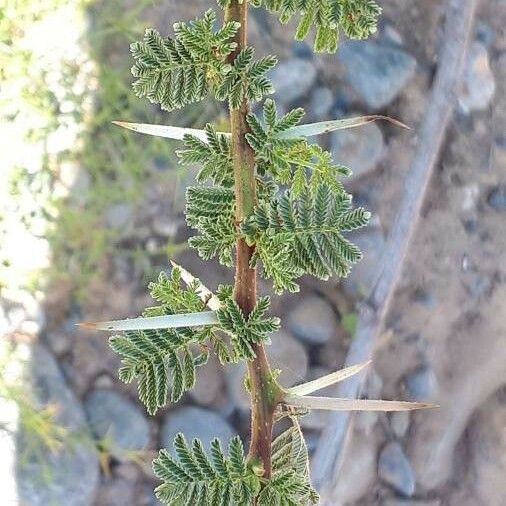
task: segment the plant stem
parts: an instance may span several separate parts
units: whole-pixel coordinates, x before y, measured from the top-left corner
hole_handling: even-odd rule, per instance
[[[274,411],[279,399],[280,389],[271,371],[263,345],[253,345],[257,357],[248,363],[248,369],[251,400],[251,442],[249,452],[250,459],[259,460],[264,470],[264,478],[270,478],[272,470],[271,461],[271,443]],[[245,137],[249,130],[246,118],[250,110],[250,106],[246,98],[239,109],[230,111],[236,203],[236,219],[239,224],[252,212],[256,202],[255,156]],[[250,314],[256,303],[256,269],[250,267],[250,262],[255,246],[248,246],[244,239],[239,239],[236,248],[236,266],[234,292],[234,298],[246,317]],[[235,38],[238,47],[230,57],[231,62],[247,44],[247,2],[234,0],[226,10],[225,21],[238,21],[241,26]]]

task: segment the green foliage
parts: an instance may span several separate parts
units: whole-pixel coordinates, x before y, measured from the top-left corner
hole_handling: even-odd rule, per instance
[[[217,133],[213,125],[207,124],[205,128],[207,139],[206,143],[196,137],[191,135],[184,136],[184,144],[186,149],[178,150],[177,153],[181,166],[187,166],[197,163],[202,164],[202,168],[196,178],[199,183],[203,183],[210,178],[214,184],[229,188],[233,186],[233,170],[230,141],[226,135]]]
[[[218,296],[222,306],[217,312],[218,324],[214,326],[173,328],[131,331],[110,338],[110,344],[113,350],[122,357],[122,366],[119,371],[119,378],[126,384],[138,379],[139,398],[146,406],[149,413],[154,414],[160,408],[166,405],[169,393],[171,402],[177,402],[186,391],[194,388],[197,368],[207,363],[209,356],[209,348],[213,347],[222,363],[254,358],[253,345],[268,342],[270,333],[279,329],[279,318],[265,317],[270,305],[269,297],[261,297],[247,320],[233,299],[231,286],[220,286]],[[148,317],[204,311],[206,304],[200,295],[201,285],[197,279],[183,289],[180,269],[174,267],[169,278],[163,271],[159,276],[158,281],[150,284],[151,295],[159,304],[144,311],[143,316]],[[230,338],[230,345],[221,338],[220,332],[225,332]]]
[[[189,505],[196,506],[245,506],[256,498],[258,506],[311,506],[318,503],[318,495],[310,485],[309,474],[308,450],[296,419],[293,419],[293,426],[278,437],[272,444],[273,470],[272,478],[268,480],[260,477],[261,470],[245,457],[243,446],[239,437],[235,437],[229,442],[227,458],[224,454],[220,441],[216,439],[211,442],[209,454],[206,452],[201,441],[195,438],[189,446],[183,434],[176,435],[172,454],[163,449],[153,463],[154,474],[163,482],[156,490],[156,494],[162,503],[177,506]]]
[[[202,235],[193,237],[189,241],[189,245],[197,250],[200,256],[207,260],[217,256],[223,265],[229,266],[233,265],[233,251],[236,240],[236,228],[234,222],[234,206],[235,200],[233,190],[221,187],[190,187],[187,191],[186,219],[188,224],[198,230]]]
[[[170,111],[204,99],[208,94],[210,86],[220,83],[230,66],[226,62],[226,58],[234,49],[236,45],[232,40],[239,27],[238,23],[233,22],[227,23],[218,31],[214,31],[216,16],[213,10],[208,10],[202,19],[196,19],[188,24],[183,22],[174,24],[174,38],[163,38],[155,29],[147,29],[142,42],[136,42],[131,45],[131,52],[136,61],[131,72],[137,79],[133,85],[136,94],[140,97],[147,97],[151,102],[160,104],[162,109]]]
[[[303,41],[309,34],[313,26],[316,32],[314,46],[315,52],[324,52],[335,53],[338,47],[340,30],[350,39],[364,39],[376,32],[378,18],[382,10],[374,0],[250,0],[252,5],[256,7],[263,6],[272,12],[279,13],[281,23],[286,23],[291,20],[294,15],[300,15],[301,19],[296,31],[295,38]],[[231,0],[218,0],[222,7],[229,4]]]
[[[128,331],[110,338],[111,348],[122,357],[122,366],[119,371],[119,378],[126,384],[138,379],[139,398],[145,405],[150,414],[155,414],[158,409],[166,405],[169,392],[171,401],[176,403],[186,391],[192,389],[195,383],[196,368],[206,363],[209,353],[206,344],[211,338],[212,329],[206,327],[200,328],[165,329],[134,331]],[[163,271],[160,275],[158,281],[150,285],[151,295],[161,305],[146,309],[144,316],[154,316],[201,311],[205,306],[198,293],[200,284],[196,281],[186,289],[181,288],[181,272],[177,269],[173,269],[170,279]]]
[[[354,335],[357,329],[358,323],[358,314],[354,312],[349,312],[342,315],[341,320],[341,324],[343,328],[350,336]]]
[[[157,497],[165,504],[176,506],[190,505],[195,506],[214,506],[245,505],[250,504],[253,498],[258,495],[260,488],[260,479],[249,465],[244,454],[243,446],[239,437],[235,437],[230,441],[228,449],[228,457],[225,457],[220,441],[216,439],[212,441],[209,454],[206,453],[202,444],[198,439],[194,439],[190,448],[182,434],[178,434],[174,441],[174,450],[173,455],[166,450],[162,450],[153,464],[154,473],[164,483],[155,489]]]
[[[235,354],[238,359],[246,360],[250,360],[254,359],[256,355],[253,348],[253,344],[264,344],[270,342],[269,335],[279,329],[280,323],[280,319],[273,317],[265,317],[270,305],[270,297],[260,297],[257,301],[256,305],[246,320],[243,313],[235,301],[229,293],[222,292],[217,295],[222,301],[222,307],[217,312],[217,316],[222,330],[228,333],[231,337]]]
[[[332,164],[332,155],[316,144],[310,144],[304,139],[284,138],[283,134],[293,127],[299,124],[304,114],[304,110],[300,108],[292,110],[278,120],[275,102],[269,99],[264,103],[263,116],[263,125],[254,114],[248,115],[248,121],[251,131],[247,136],[247,140],[255,152],[257,163],[257,169],[260,174],[267,174],[282,184],[291,184],[293,196],[297,197],[306,189],[309,182],[313,191],[322,183],[328,184],[336,194],[344,191],[342,185],[336,177],[350,175],[351,171],[344,166]]]
[[[293,426],[275,439],[272,445],[272,459],[273,475],[263,488],[258,498],[258,506],[288,505],[293,506],[310,506],[318,503],[319,497],[315,490],[311,487],[309,475],[309,464],[308,449],[296,418],[292,418]]]
[[[273,56],[267,56],[255,61],[253,60],[254,50],[252,47],[247,47],[238,54],[230,70],[223,80],[216,94],[216,98],[220,100],[228,100],[231,109],[238,109],[245,99],[252,102],[261,100],[263,96],[273,93],[274,90],[271,81],[264,75],[276,65],[278,59]]]
[[[132,75],[138,79],[132,84],[138,97],[146,97],[152,102],[160,105],[162,109],[170,111],[204,99],[211,91],[217,100],[228,100],[232,108],[238,108],[245,98],[254,102],[273,91],[271,81],[264,76],[277,62],[276,57],[268,56],[253,62],[254,49],[250,47],[244,48],[230,64],[228,58],[237,46],[233,38],[239,28],[238,22],[226,22],[219,31],[213,31],[217,16],[213,10],[208,10],[202,18],[186,23],[181,22],[174,25],[174,37],[163,38],[155,29],[146,29],[143,41],[131,44],[131,52],[136,61],[132,68]]]
[[[285,290],[295,291],[299,288],[293,280],[307,273],[322,279],[327,279],[334,273],[342,277],[347,276],[352,265],[361,259],[361,251],[344,237],[343,233],[357,229],[367,224],[370,214],[362,208],[351,209],[351,197],[345,191],[335,194],[327,184],[320,184],[314,192],[308,191],[296,198],[287,191],[272,201],[258,206],[242,227],[250,243],[257,244],[253,261],[261,259],[266,276],[273,279],[275,292],[280,293]]]

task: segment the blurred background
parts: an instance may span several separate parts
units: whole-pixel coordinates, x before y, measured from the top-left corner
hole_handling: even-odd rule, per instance
[[[3,505],[42,506],[156,506],[149,463],[158,447],[169,445],[177,431],[209,441],[213,436],[247,435],[249,416],[241,366],[222,369],[212,360],[200,372],[196,388],[179,403],[150,418],[137,400],[136,387],[117,380],[118,358],[108,349],[107,336],[77,329],[76,322],[132,317],[151,304],[146,285],[175,259],[211,288],[231,280],[231,273],[215,263],[204,263],[185,244],[190,235],[183,218],[184,191],[195,173],[177,166],[174,143],[121,130],[110,123],[117,120],[199,127],[210,121],[226,126],[226,111],[212,100],[169,115],[136,98],[131,90],[129,46],[150,25],[167,35],[173,22],[198,16],[213,2],[128,0],[0,0],[0,335],[0,485]],[[372,398],[437,401],[442,407],[436,412],[355,415],[342,468],[330,505],[506,506],[506,54],[506,5],[504,0],[482,0],[477,13],[460,95],[384,329],[376,347],[363,395]],[[321,283],[305,278],[299,295],[274,299],[273,313],[282,318],[283,326],[269,351],[274,366],[282,369],[281,382],[287,386],[328,373],[343,365],[357,325],[359,304],[370,292],[403,189],[403,182],[418,141],[418,128],[425,115],[441,42],[445,0],[380,0],[384,12],[377,35],[367,42],[343,43],[337,56],[314,56],[308,44],[293,42],[293,27],[287,29],[262,10],[252,11],[250,35],[260,54],[278,53],[281,62],[272,74],[281,107],[305,106],[307,122],[370,113],[388,114],[412,126],[408,132],[381,123],[329,135],[322,141],[339,162],[355,170],[346,184],[357,202],[373,212],[372,224],[354,237],[366,256],[347,281]],[[327,418],[316,411],[301,420],[311,449],[316,449]]]

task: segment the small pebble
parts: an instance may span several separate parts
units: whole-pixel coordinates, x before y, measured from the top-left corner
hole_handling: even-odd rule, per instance
[[[381,480],[390,486],[396,491],[406,497],[410,497],[414,494],[415,488],[415,480],[413,471],[411,465],[400,444],[396,442],[389,442],[382,450],[380,454],[378,466],[378,473]]]
[[[282,104],[289,104],[306,95],[311,89],[316,81],[317,71],[312,61],[305,59],[295,58],[281,63],[271,71],[270,76],[276,91],[277,100]]]
[[[150,433],[149,424],[140,407],[135,404],[127,398],[110,389],[98,389],[91,392],[85,400],[85,408],[92,431],[98,439],[103,439],[111,452],[115,457],[121,460],[125,459],[126,453],[130,451],[139,451],[145,449],[149,443]]]
[[[459,96],[459,104],[464,113],[470,113],[474,111],[479,111],[487,109],[490,104],[495,93],[496,87],[495,79],[490,66],[489,56],[486,46],[480,42],[473,42],[469,51],[467,63],[464,72],[463,86]]]
[[[236,434],[234,430],[227,421],[212,411],[194,406],[184,406],[168,412],[164,419],[163,425],[161,431],[162,446],[172,451],[174,439],[179,432],[183,433],[189,442],[194,438],[199,438],[207,449],[214,438],[220,439],[225,447],[231,438]]]
[[[491,191],[488,196],[487,201],[490,206],[494,209],[498,211],[506,211],[506,186],[499,186]]]
[[[288,317],[288,327],[295,336],[302,341],[312,345],[320,345],[326,343],[334,337],[337,318],[330,304],[321,297],[314,295],[305,297],[293,308]]]
[[[436,391],[437,391],[437,380],[433,371],[429,368],[423,367],[405,377],[404,383],[410,399],[414,401],[427,401],[433,399]]]
[[[409,81],[414,77],[416,70],[416,60],[403,50],[388,44],[381,44],[369,41],[348,41],[341,46],[341,60],[344,65],[347,80],[364,101],[369,108],[380,109],[392,103],[402,91]]]

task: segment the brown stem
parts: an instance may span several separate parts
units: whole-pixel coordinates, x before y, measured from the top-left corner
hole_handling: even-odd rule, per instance
[[[248,456],[263,466],[265,479],[271,477],[271,447],[274,410],[279,398],[279,388],[272,374],[263,345],[254,345],[256,358],[248,363],[248,369],[251,400],[251,442]],[[230,111],[236,203],[236,219],[239,224],[253,211],[256,201],[255,156],[245,137],[249,130],[246,118],[250,110],[249,102],[245,100],[239,109]],[[234,293],[234,298],[247,317],[256,304],[256,269],[250,267],[250,261],[255,248],[247,245],[244,239],[239,239],[236,248],[236,267]],[[230,57],[231,62],[247,44],[247,2],[234,0],[226,10],[225,21],[237,21],[242,24],[235,38],[238,47]]]

